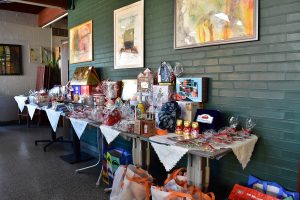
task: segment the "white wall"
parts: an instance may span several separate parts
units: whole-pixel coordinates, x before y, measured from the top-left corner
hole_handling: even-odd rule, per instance
[[[31,89],[35,89],[36,77],[36,70],[37,64],[29,64],[29,46],[32,45],[37,46],[41,46],[49,48],[51,47],[51,33],[50,29],[42,29],[37,27],[37,16],[35,15],[16,12],[6,11],[0,10],[0,43],[5,44],[15,44],[22,45],[22,49],[23,75],[19,76],[0,76],[0,122],[11,121],[17,119],[17,105],[13,97],[16,95],[27,93]]]

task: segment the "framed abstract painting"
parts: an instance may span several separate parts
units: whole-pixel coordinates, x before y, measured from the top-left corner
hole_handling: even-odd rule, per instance
[[[84,23],[70,29],[70,64],[92,61],[93,59],[93,25],[92,20],[89,21]]]
[[[114,11],[114,69],[133,68],[137,68],[144,67],[144,1],[140,1],[121,8]]]
[[[175,4],[174,44],[174,48],[179,49],[206,46],[249,41],[258,40],[258,0],[174,0]]]

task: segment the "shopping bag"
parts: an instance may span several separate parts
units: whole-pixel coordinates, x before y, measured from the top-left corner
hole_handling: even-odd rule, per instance
[[[212,193],[206,193],[208,194],[203,193],[200,189],[194,186],[189,186],[188,188],[187,182],[187,178],[185,174],[186,170],[187,169],[181,168],[180,169],[174,170],[168,177],[165,181],[163,187],[153,186],[152,185],[151,190],[152,200],[183,200],[181,199],[190,200],[214,200],[215,198],[214,194]]]
[[[151,189],[152,200],[183,200],[181,199],[190,200],[215,200],[215,196],[214,193],[210,192],[211,193],[203,193],[200,189],[193,186],[190,187],[186,189],[179,191],[166,190],[164,187],[160,187],[152,186]]]
[[[104,182],[109,186],[111,186],[113,182],[114,176],[114,175],[116,171],[120,165],[125,165],[132,164],[132,158],[131,154],[127,151],[123,149],[119,148],[114,148],[106,150],[105,150],[103,162],[104,163],[103,168],[103,176],[105,181]]]
[[[110,198],[112,200],[145,200],[145,199],[149,200],[150,198],[150,188],[152,184],[153,180],[152,176],[146,171],[133,165],[130,165],[126,166],[120,166],[115,173],[115,177],[113,183],[112,192]]]
[[[185,168],[181,168],[174,170],[171,174],[170,173],[168,177],[164,182],[164,186],[167,190],[180,191],[184,189],[182,188],[187,188],[187,178],[185,174],[186,170]]]
[[[273,182],[261,180],[255,177],[250,175],[248,181],[248,187],[252,188],[263,193],[267,194],[271,196],[277,197],[279,199],[283,199],[288,197],[292,197],[295,200],[299,200],[299,193],[297,192],[291,192],[286,190],[280,185],[275,182]]]

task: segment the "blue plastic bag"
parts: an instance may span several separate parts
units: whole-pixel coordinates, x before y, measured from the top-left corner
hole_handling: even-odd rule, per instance
[[[289,197],[291,197],[295,200],[299,200],[299,193],[297,192],[291,192],[286,190],[280,185],[275,182],[264,181],[259,179],[255,177],[250,175],[248,181],[248,187],[258,190],[266,194],[277,197],[277,198],[282,199]]]

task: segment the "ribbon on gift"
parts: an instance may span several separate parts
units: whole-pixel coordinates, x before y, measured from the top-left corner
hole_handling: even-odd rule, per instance
[[[102,125],[101,124],[100,129],[106,140],[109,145],[113,140],[115,140],[120,133],[120,131],[114,129],[108,126]]]
[[[80,139],[88,123],[88,122],[81,119],[70,118],[71,123],[74,129],[76,134],[77,134],[78,138]]]
[[[159,158],[159,159],[164,166],[166,170],[166,171],[170,171],[177,163],[188,151],[188,149],[182,147],[170,145],[160,144],[153,142],[151,142],[151,144]]]
[[[45,109],[48,119],[54,132],[56,132],[57,127],[61,113],[63,112],[59,111],[56,111],[52,109]]]
[[[28,113],[32,121],[36,108],[39,106],[33,104],[27,104]]]
[[[23,96],[15,96],[14,98],[18,105],[18,109],[19,107],[20,112],[22,112],[25,106],[25,102],[27,99],[27,97]]]

